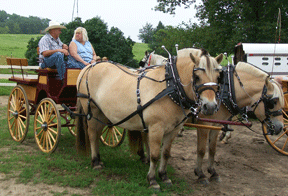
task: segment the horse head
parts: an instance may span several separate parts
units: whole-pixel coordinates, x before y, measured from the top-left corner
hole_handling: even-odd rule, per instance
[[[206,115],[212,115],[217,111],[218,105],[216,100],[217,96],[218,86],[218,82],[222,68],[220,64],[223,59],[223,55],[221,54],[214,58],[208,55],[208,54],[204,49],[201,53],[200,57],[196,54],[188,50],[182,53],[179,49],[177,57],[177,68],[179,72],[181,83],[185,89],[188,96],[198,100],[201,106],[201,112]],[[189,52],[189,58],[186,57]],[[192,85],[186,85],[190,83]]]
[[[165,65],[167,62],[167,58],[164,57],[160,55],[155,54],[155,51],[154,51],[150,53],[149,54],[147,50],[145,53],[145,55],[141,61],[139,62],[139,66],[142,67],[149,67],[151,65],[160,65],[158,66]]]
[[[278,83],[274,80],[270,80],[268,76],[265,81],[265,84],[262,91],[260,99],[254,103],[252,108],[256,117],[260,120],[267,130],[267,134],[272,134],[270,135],[276,134],[276,135],[280,133],[283,129],[284,125],[283,120],[283,116],[282,109],[284,106],[284,97],[282,89],[279,83]]]

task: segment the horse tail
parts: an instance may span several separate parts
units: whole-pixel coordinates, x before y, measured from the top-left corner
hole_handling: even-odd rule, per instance
[[[88,156],[90,151],[90,143],[88,133],[88,129],[87,120],[85,116],[76,116],[75,118],[75,122],[76,140],[76,149],[78,154],[82,154],[83,155]],[[84,114],[83,108],[78,98],[76,106],[77,108],[76,113],[80,114]]]
[[[129,131],[128,129],[128,138],[130,150],[133,154],[138,154],[139,152],[139,150],[143,149],[143,144],[142,135],[140,131]]]

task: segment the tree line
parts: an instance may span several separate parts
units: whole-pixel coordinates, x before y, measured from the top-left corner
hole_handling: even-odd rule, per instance
[[[47,19],[41,19],[38,17],[32,16],[26,17],[20,16],[16,14],[9,14],[2,10],[0,10],[0,34],[40,34],[41,30],[44,30],[48,25],[50,20],[46,18]]]
[[[161,48],[162,44],[175,55],[176,54],[175,43],[179,44],[179,48],[192,47],[204,48],[209,51],[211,55],[223,52],[233,53],[234,46],[239,42],[246,43],[288,43],[288,9],[286,0],[277,0],[273,1],[261,0],[254,1],[246,0],[201,0],[203,4],[197,5],[195,0],[158,0],[158,5],[153,9],[169,14],[174,14],[178,6],[184,6],[188,9],[194,4],[197,11],[196,17],[200,22],[196,24],[191,22],[183,23],[177,27],[167,26],[159,30],[155,30],[149,23],[140,30],[139,38],[145,42],[143,33],[150,32],[148,45],[152,50],[156,50],[157,54],[167,55]],[[279,13],[279,7],[281,12]]]

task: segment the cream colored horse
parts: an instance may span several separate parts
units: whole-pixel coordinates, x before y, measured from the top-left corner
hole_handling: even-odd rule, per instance
[[[274,116],[270,113],[270,118],[272,123],[275,127],[275,132],[278,133],[283,129],[283,118],[280,111],[284,104],[284,99],[282,90],[278,83],[270,79],[268,74],[253,66],[247,63],[239,62],[236,66],[236,71],[240,79],[243,84],[243,88],[241,87],[239,82],[234,73],[234,76],[233,74],[235,86],[236,102],[240,108],[247,106],[253,106],[252,108],[257,118],[264,123],[264,126],[266,126],[267,122],[263,122],[267,117],[267,113],[275,111],[278,115]],[[197,161],[196,166],[195,173],[198,177],[198,181],[206,184],[208,181],[202,170],[202,166],[203,160],[206,150],[206,145],[208,140],[208,150],[209,154],[208,159],[208,171],[211,175],[210,180],[214,180],[218,181],[220,178],[216,171],[214,167],[214,160],[216,152],[217,139],[219,130],[197,129]],[[227,120],[231,115],[230,113],[222,103],[219,110],[215,115],[209,116],[203,116],[205,115],[199,116],[203,118],[208,118],[222,120]],[[274,105],[270,106],[265,105],[263,101],[260,101],[258,105],[256,104],[262,95],[264,84],[267,88],[267,94],[272,96],[268,99],[272,100],[274,97],[276,101]],[[217,125],[209,123],[199,122],[198,123],[210,125]]]
[[[99,146],[99,142],[102,131],[106,123],[117,123],[132,113],[138,108],[136,92],[140,92],[141,104],[140,108],[155,97],[166,88],[165,71],[165,66],[161,66],[155,69],[148,71],[145,76],[141,79],[139,91],[136,88],[138,75],[126,68],[121,66],[117,66],[108,62],[103,62],[93,66],[89,66],[83,69],[80,73],[77,82],[77,89],[80,96],[77,101],[77,107],[78,113],[89,114],[86,118],[93,117],[86,121],[84,116],[76,117],[77,141],[77,148],[79,152],[86,152],[91,148],[92,167],[97,168],[101,168],[102,164],[100,160]],[[149,131],[150,162],[150,166],[147,178],[150,188],[161,189],[156,180],[155,171],[158,160],[160,159],[160,163],[158,171],[159,176],[164,183],[168,184],[172,184],[171,180],[167,177],[166,169],[172,143],[179,130],[183,125],[184,116],[189,113],[189,109],[183,109],[172,101],[170,97],[166,95],[154,102],[142,111],[143,116],[143,120]],[[218,66],[224,56],[222,54],[215,58],[205,57],[198,57],[190,54],[177,58],[176,66],[179,76],[178,80],[182,86],[187,97],[192,100],[201,102],[202,112],[209,114],[213,114],[217,107],[216,97],[214,91],[217,87],[212,85],[210,89],[202,91],[210,82],[217,82],[219,76],[219,72],[211,67],[222,68]],[[119,126],[129,130],[143,131],[143,123],[139,113],[126,121],[121,123]],[[195,88],[192,84],[199,86],[201,91],[198,99],[196,95]],[[162,142],[162,148],[160,157],[160,148]]]
[[[154,53],[156,52],[154,51],[150,53],[149,54],[147,50],[145,53],[145,55],[141,61],[139,62],[139,66],[142,67],[150,67],[150,65],[157,65],[161,66],[162,65],[166,65],[166,64],[168,61],[168,59],[160,55]]]

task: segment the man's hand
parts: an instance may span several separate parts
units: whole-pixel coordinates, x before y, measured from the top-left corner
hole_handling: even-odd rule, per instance
[[[68,57],[69,53],[67,49],[59,49],[61,53],[62,52],[66,57],[67,55]]]
[[[68,50],[70,48],[65,44],[63,44],[62,47],[62,49],[64,49]]]

